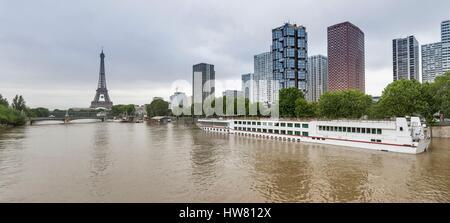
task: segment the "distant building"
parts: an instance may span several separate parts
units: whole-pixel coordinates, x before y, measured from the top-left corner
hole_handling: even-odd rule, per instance
[[[433,82],[436,77],[437,76],[442,74],[442,46],[441,42],[437,42],[439,43],[434,43],[430,44],[422,45],[422,82]]]
[[[380,102],[378,101],[382,98],[379,96],[373,96],[372,99],[372,101],[376,103],[376,102]]]
[[[450,71],[450,20],[446,20],[441,23],[441,32],[442,52],[442,72],[446,73],[444,72]]]
[[[144,118],[144,117],[148,117],[147,116],[146,106],[145,105],[139,106],[140,105],[135,105],[135,112],[134,112],[136,116]]]
[[[244,97],[244,95],[242,91],[234,90],[227,90],[225,91],[224,91],[222,95],[224,96],[222,97],[232,98],[230,97],[236,98],[240,98]]]
[[[282,26],[272,30],[272,45],[273,79],[279,83],[274,86],[275,98],[279,89],[286,88],[295,87],[306,92],[307,84],[307,68],[308,48],[308,44],[306,28],[303,26],[299,26],[287,23]]]
[[[393,79],[394,81],[402,79],[411,80],[416,80],[420,81],[419,76],[419,46],[418,42],[414,36],[409,36],[405,38],[394,39],[392,47],[393,53]]]
[[[257,98],[259,102],[265,102],[270,104],[274,101],[273,98],[273,70],[272,52],[266,52],[254,56],[254,71],[255,75],[257,92],[258,98]]]
[[[350,89],[358,89],[365,93],[365,57],[364,34],[358,27],[349,22],[345,22],[328,27],[328,91],[336,91]]]
[[[169,108],[175,107],[176,106],[178,107],[183,105],[184,104],[188,104],[188,99],[185,93],[181,92],[175,92],[174,94],[170,96]]]
[[[309,101],[317,102],[320,98],[321,95],[327,91],[328,79],[328,58],[322,55],[313,56],[309,57],[308,62],[308,89],[306,97]]]
[[[257,88],[256,84],[255,75],[252,73],[248,73],[250,74],[243,74],[242,77],[242,91],[246,99],[249,99],[250,103],[252,103],[258,101]]]
[[[193,94],[194,114],[203,114],[203,104],[206,99],[209,98],[213,99],[215,96],[215,74],[214,65],[205,63],[201,63],[193,66]]]

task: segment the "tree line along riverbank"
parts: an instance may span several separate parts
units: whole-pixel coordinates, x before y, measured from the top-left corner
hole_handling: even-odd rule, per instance
[[[298,118],[303,119],[307,118],[344,119],[358,119],[362,118],[373,119],[384,119],[394,117],[416,116],[424,118],[428,125],[441,124],[445,121],[444,117],[450,117],[450,72],[437,77],[433,83],[421,83],[415,80],[401,80],[395,81],[390,84],[384,89],[379,101],[374,102],[371,96],[364,93],[358,90],[347,90],[335,92],[327,92],[322,95],[318,102],[308,102],[301,90],[294,88],[281,89],[279,92],[279,99],[276,104],[279,108],[279,116],[282,118]],[[27,118],[32,117],[48,117],[50,113],[48,109],[44,108],[37,108],[31,109],[26,106],[25,101],[22,96],[15,96],[11,104],[4,98],[0,95],[0,126],[18,126],[26,124]],[[147,117],[162,116],[169,116],[174,115],[167,102],[161,99],[156,99],[146,106]],[[236,105],[238,100],[245,100],[245,115],[248,115],[250,108],[256,108],[257,112],[255,116],[262,116],[260,110],[263,107],[261,103],[250,104],[248,99],[240,98],[233,98],[234,109],[238,109]],[[115,117],[124,114],[135,113],[135,105],[117,105],[112,108],[111,112]],[[227,97],[213,99],[211,104],[214,108],[217,100],[222,100],[223,109],[225,115],[226,111]],[[189,111],[193,111],[193,105],[185,108],[181,105],[175,108]],[[185,114],[180,116],[192,116]]]

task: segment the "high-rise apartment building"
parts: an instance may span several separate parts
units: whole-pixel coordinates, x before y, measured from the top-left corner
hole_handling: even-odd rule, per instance
[[[442,53],[442,72],[444,73],[450,71],[450,20],[446,20],[441,23],[441,33]]]
[[[271,104],[273,101],[273,89],[272,85],[273,83],[273,79],[272,52],[266,52],[254,56],[254,71],[258,98],[258,102],[263,102]]]
[[[250,103],[253,103],[258,101],[257,88],[256,83],[255,76],[253,73],[249,73],[247,74],[243,74],[242,77],[242,90],[243,94],[246,99],[249,99]]]
[[[422,52],[422,82],[433,82],[436,77],[437,76],[442,74],[442,46],[441,42],[437,42],[439,43],[434,43],[430,44],[422,45],[421,54]]]
[[[348,89],[358,89],[365,93],[365,58],[364,33],[357,27],[349,22],[345,22],[328,27],[328,91],[336,91]]]
[[[409,36],[406,38],[393,39],[393,79],[394,81],[402,79],[412,80],[416,80],[420,81],[419,76],[419,46],[418,42],[414,36]]]
[[[309,101],[317,102],[320,98],[321,95],[327,91],[328,79],[328,58],[322,55],[313,56],[309,57],[308,62],[308,89],[306,97]]]
[[[272,50],[273,72],[273,80],[279,83],[274,86],[274,92],[277,93],[279,89],[283,88],[296,87],[302,90],[306,91],[307,85],[307,71],[308,45],[306,28],[303,26],[299,26],[287,23],[282,26],[272,30]]]
[[[205,63],[201,63],[193,66],[193,98],[192,98],[194,106],[194,112],[196,115],[203,110],[203,104],[208,97],[212,100],[215,96],[215,74],[214,65]]]

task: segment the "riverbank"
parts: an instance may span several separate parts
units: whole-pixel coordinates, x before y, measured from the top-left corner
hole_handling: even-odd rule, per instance
[[[432,129],[432,137],[435,138],[443,138],[450,139],[450,126],[433,126]]]

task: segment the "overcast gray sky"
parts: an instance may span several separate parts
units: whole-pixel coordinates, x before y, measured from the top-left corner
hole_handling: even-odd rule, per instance
[[[228,0],[217,0],[115,1],[88,0],[70,1],[44,0],[37,1],[11,0],[0,0],[0,93],[10,99],[16,94],[23,94],[29,106],[41,106],[53,108],[88,107],[94,96],[97,85],[99,66],[99,53],[103,45],[106,55],[106,76],[110,95],[115,104],[124,103],[145,104],[156,96],[168,98],[176,86],[190,95],[189,89],[182,84],[172,84],[176,80],[191,81],[192,65],[201,62],[211,63],[215,65],[217,79],[226,83],[217,89],[219,93],[223,88],[240,89],[240,74],[253,72],[253,55],[269,50],[271,42],[271,29],[289,21],[306,27],[309,34],[309,55],[326,54],[326,30],[328,26],[345,21],[349,21],[361,28],[365,34],[366,60],[366,88],[368,94],[380,95],[384,87],[392,81],[392,39],[414,34],[421,44],[440,41],[440,21],[450,19],[450,0],[420,0],[281,0],[256,0],[252,1]]]

